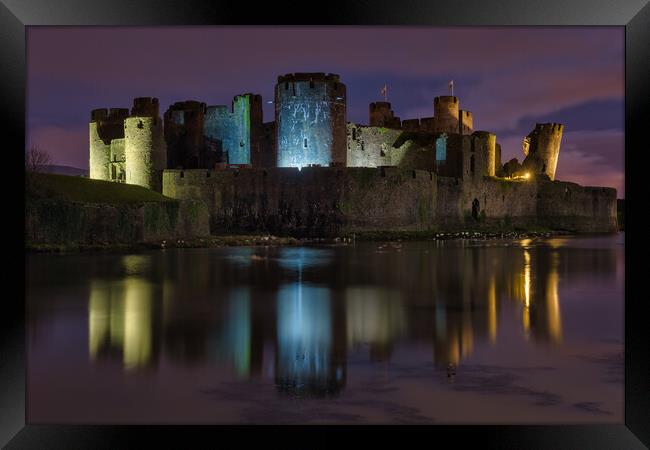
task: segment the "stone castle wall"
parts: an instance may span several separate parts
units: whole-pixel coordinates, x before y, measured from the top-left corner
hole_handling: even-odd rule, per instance
[[[362,168],[308,167],[301,170],[292,168],[224,170],[220,171],[165,171],[163,178],[163,193],[174,198],[200,200],[206,204],[211,216],[211,232],[266,232],[282,234],[325,236],[348,232],[368,230],[426,230],[434,225],[436,185],[435,174],[423,171],[404,171],[396,168],[376,169]]]
[[[54,244],[71,243],[100,245],[108,243],[117,244],[129,244],[176,239],[188,239],[209,236],[208,215],[205,205],[201,202],[190,201],[172,202],[147,202],[136,204],[117,204],[73,202],[62,200],[43,199],[26,202],[25,222],[26,241],[37,244]]]
[[[197,200],[205,204],[210,213],[211,233],[238,232],[265,232],[283,234],[322,236],[351,232],[375,231],[489,229],[526,229],[543,228],[576,231],[591,231],[608,232],[616,230],[616,194],[614,189],[581,187],[572,183],[543,181],[509,181],[481,175],[464,181],[459,178],[439,177],[433,172],[392,167],[365,168],[310,167],[299,170],[292,168],[258,169],[229,169],[216,171],[194,170],[187,171],[167,170],[163,176],[163,194],[172,198]],[[558,194],[566,188],[571,192],[558,205]]]
[[[537,213],[542,223],[559,229],[578,230],[587,232],[618,231],[617,215],[617,196],[615,188],[599,187],[585,187],[574,183],[555,181],[539,181],[539,200],[537,206]]]

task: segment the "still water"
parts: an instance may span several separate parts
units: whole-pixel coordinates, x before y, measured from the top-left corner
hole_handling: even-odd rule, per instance
[[[623,423],[624,234],[607,236],[493,241],[464,240],[390,243],[365,242],[347,246],[297,247],[235,247],[212,249],[173,249],[127,254],[27,255],[28,381],[28,423],[164,423],[351,424],[374,423],[415,424],[448,423]]]

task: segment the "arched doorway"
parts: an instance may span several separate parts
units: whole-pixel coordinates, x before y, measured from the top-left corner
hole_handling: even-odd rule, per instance
[[[479,199],[475,198],[472,203],[472,218],[476,221],[480,220],[479,219],[480,211],[480,206]]]

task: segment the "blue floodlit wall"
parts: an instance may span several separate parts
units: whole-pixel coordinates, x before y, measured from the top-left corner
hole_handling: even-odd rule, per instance
[[[208,106],[204,126],[204,135],[207,141],[218,146],[224,153],[224,161],[230,164],[251,164],[251,101],[253,96],[249,94],[237,95],[232,102],[232,108],[222,105]]]
[[[345,165],[347,156],[346,133],[346,92],[345,85],[340,83],[338,75],[316,73],[312,74],[291,74],[279,77],[275,92],[275,103],[277,158],[277,167],[304,167],[310,165],[328,166],[332,163]]]
[[[446,134],[442,135],[436,139],[436,161],[440,161],[442,162],[446,161],[447,158],[446,153]]]

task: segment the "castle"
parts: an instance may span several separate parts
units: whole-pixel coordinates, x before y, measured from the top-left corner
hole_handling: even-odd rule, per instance
[[[135,98],[132,110],[117,108],[92,110],[90,126],[90,178],[137,184],[175,198],[202,200],[209,207],[211,230],[269,231],[321,234],[373,229],[421,230],[490,226],[546,227],[587,231],[613,231],[616,227],[616,190],[609,188],[586,187],[554,181],[564,125],[555,123],[538,124],[522,141],[523,163],[515,159],[502,164],[501,148],[494,133],[474,129],[472,112],[462,109],[456,96],[440,96],[433,99],[433,117],[400,120],[386,101],[369,104],[369,125],[346,122],[346,87],[337,74],[296,73],[279,76],[275,88],[275,121],[264,123],[261,96],[250,93],[235,96],[231,105],[208,106],[202,102],[189,100],[172,104],[161,118],[157,98]]]

